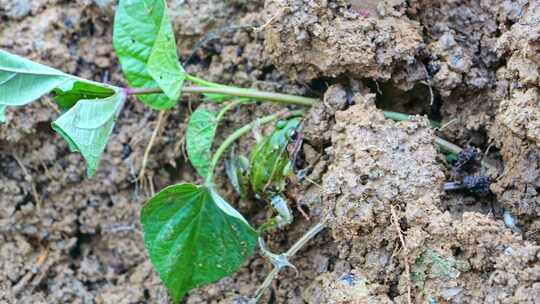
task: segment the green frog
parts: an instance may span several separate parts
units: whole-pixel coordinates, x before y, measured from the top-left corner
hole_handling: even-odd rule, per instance
[[[249,160],[249,165],[244,157],[241,156],[232,158],[227,166],[227,173],[232,184],[241,197],[245,197],[248,190],[252,192],[256,198],[261,199],[271,204],[278,214],[276,217],[270,220],[258,230],[263,231],[277,227],[280,228],[291,223],[293,218],[287,199],[283,195],[287,182],[288,177],[294,176],[293,168],[294,160],[296,153],[300,147],[301,141],[299,134],[301,127],[301,118],[292,118],[290,119],[277,121],[275,129],[272,134],[266,137],[259,137],[256,146],[252,151]]]

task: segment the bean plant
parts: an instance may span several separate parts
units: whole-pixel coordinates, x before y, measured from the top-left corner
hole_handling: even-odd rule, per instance
[[[203,94],[203,101],[222,105],[221,110],[216,112],[201,108],[196,109],[190,117],[186,134],[186,149],[190,162],[204,180],[204,184],[182,183],[166,187],[145,203],[141,211],[141,220],[145,247],[152,263],[174,301],[180,301],[189,290],[218,280],[235,273],[254,252],[260,236],[269,229],[282,226],[292,221],[291,213],[285,200],[279,196],[291,167],[288,150],[289,134],[299,126],[304,107],[313,105],[317,100],[304,97],[246,89],[213,83],[186,73],[179,60],[172,26],[164,0],[120,0],[117,8],[114,23],[113,45],[129,87],[123,87],[87,80],[0,50],[0,122],[6,122],[5,111],[7,107],[23,106],[51,92],[62,113],[52,124],[52,128],[65,140],[72,151],[81,153],[87,164],[87,176],[95,174],[118,117],[128,97],[133,96],[152,109],[165,110],[173,108],[180,102],[182,94],[196,93]],[[278,214],[275,219],[270,219],[258,230],[251,226],[245,218],[220,195],[214,184],[216,166],[227,149],[242,136],[258,125],[276,122],[276,131],[256,145],[250,159],[243,166],[247,171],[240,174],[237,158],[229,160],[227,166],[230,177],[247,181],[247,185],[263,199],[276,206]],[[236,130],[213,153],[213,144],[218,125],[229,110],[254,100],[275,102],[300,108],[294,111],[284,106],[283,111],[263,117]]]
[[[178,302],[192,289],[208,284],[235,273],[253,253],[258,244],[263,254],[276,265],[255,296],[256,301],[281,267],[291,266],[287,259],[324,227],[324,223],[315,224],[288,252],[279,255],[271,253],[265,248],[262,237],[266,231],[284,226],[292,222],[292,213],[282,193],[291,174],[294,155],[299,146],[298,134],[301,130],[304,109],[317,103],[317,99],[235,87],[211,82],[186,73],[178,58],[174,33],[164,0],[119,0],[114,21],[113,45],[129,87],[123,87],[87,80],[0,50],[0,122],[5,122],[5,108],[25,105],[51,93],[62,113],[52,124],[52,128],[65,140],[72,151],[80,153],[86,161],[88,177],[95,174],[118,117],[128,97],[133,96],[152,109],[163,110],[174,108],[182,99],[182,94],[203,94],[202,101],[221,105],[219,112],[197,107],[190,117],[186,134],[186,149],[189,160],[203,180],[203,184],[183,183],[169,186],[163,189],[144,204],[140,215],[144,238],[144,244],[152,263],[173,300]],[[238,139],[258,126],[272,122],[277,126],[272,134],[260,138],[248,157],[232,154],[226,161],[226,173],[233,186],[243,200],[249,191],[256,197],[267,202],[276,212],[275,216],[256,229],[220,195],[214,183],[216,167],[225,153]],[[236,130],[214,151],[214,139],[219,123],[229,110],[255,100],[278,103],[285,106],[282,111],[263,117]],[[408,119],[402,113],[384,112],[388,117],[399,120]],[[459,153],[459,148],[448,144],[450,152]]]

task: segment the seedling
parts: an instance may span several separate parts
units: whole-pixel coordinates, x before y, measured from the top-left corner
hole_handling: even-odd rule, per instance
[[[292,110],[288,109],[259,119],[236,130],[212,153],[214,139],[218,125],[229,110],[254,100],[273,102],[303,108],[314,105],[318,99],[246,89],[213,83],[186,73],[178,59],[175,39],[165,0],[119,0],[114,25],[113,44],[130,87],[122,87],[83,79],[4,51],[0,49],[0,121],[5,122],[4,110],[8,107],[23,106],[51,92],[54,99],[63,112],[51,127],[64,138],[72,151],[81,153],[87,164],[87,173],[89,177],[95,173],[119,114],[122,110],[128,96],[136,95],[139,100],[153,109],[164,110],[175,107],[183,94],[195,93],[204,95],[204,101],[223,105],[219,113],[199,108],[190,117],[186,137],[186,150],[193,167],[204,180],[203,184],[184,183],[166,187],[148,201],[140,211],[145,245],[153,265],[175,301],[180,301],[189,290],[214,282],[237,271],[254,252],[257,243],[275,266],[254,297],[259,298],[282,267],[291,265],[287,259],[296,253],[303,245],[324,228],[324,223],[318,223],[284,254],[273,254],[264,248],[263,233],[269,229],[280,228],[292,222],[292,214],[282,194],[287,178],[293,170],[294,158],[300,147],[299,134],[303,109]],[[214,184],[216,166],[226,151],[241,137],[260,125],[274,122],[278,125],[271,135],[262,139],[252,151],[250,159],[234,156],[226,162],[227,173],[233,185],[242,196],[249,190],[276,210],[277,216],[256,229],[219,194]],[[459,148],[438,138],[441,146],[454,153],[459,153]],[[386,116],[398,120],[408,119],[407,115],[385,111]]]

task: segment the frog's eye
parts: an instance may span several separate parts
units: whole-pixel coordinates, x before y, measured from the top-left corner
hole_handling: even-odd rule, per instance
[[[298,131],[295,129],[293,129],[290,131],[289,138],[294,141],[297,140],[298,136]]]
[[[285,120],[281,119],[277,121],[276,124],[276,128],[281,129],[282,129],[286,126],[287,122]]]

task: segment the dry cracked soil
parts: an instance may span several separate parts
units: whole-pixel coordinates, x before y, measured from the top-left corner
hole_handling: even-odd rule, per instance
[[[321,102],[305,115],[301,165],[307,178],[290,182],[286,190],[297,218],[292,225],[268,235],[267,244],[274,252],[285,251],[313,224],[324,219],[328,227],[292,259],[299,272],[284,269],[261,303],[537,303],[540,298],[540,2],[535,0],[251,0],[168,0],[181,57],[188,72],[218,82],[320,98]],[[184,155],[182,142],[189,112],[198,105],[196,97],[186,101],[165,115],[163,127],[147,163],[145,184],[137,181],[146,147],[157,123],[158,113],[131,99],[122,112],[95,178],[86,178],[84,160],[70,149],[49,126],[60,112],[48,96],[36,103],[7,111],[8,124],[0,125],[0,303],[171,303],[144,251],[138,212],[152,192],[181,181],[194,181],[198,178]],[[0,0],[0,48],[89,79],[125,85],[111,42],[115,0]],[[233,276],[191,292],[182,303],[247,303],[272,266],[257,253]],[[463,147],[477,147],[478,162],[464,173],[435,145],[437,136]],[[228,116],[218,134],[218,140],[257,116],[277,111],[277,105],[247,105]],[[260,202],[239,200],[225,179],[218,179],[223,194],[255,224],[263,222],[269,211]],[[462,180],[464,176],[490,176],[489,195],[463,191],[444,191],[444,183]],[[414,114],[409,121],[396,122],[385,118],[382,109]],[[441,122],[439,128],[432,129],[430,119]],[[246,137],[241,152],[254,141]]]

